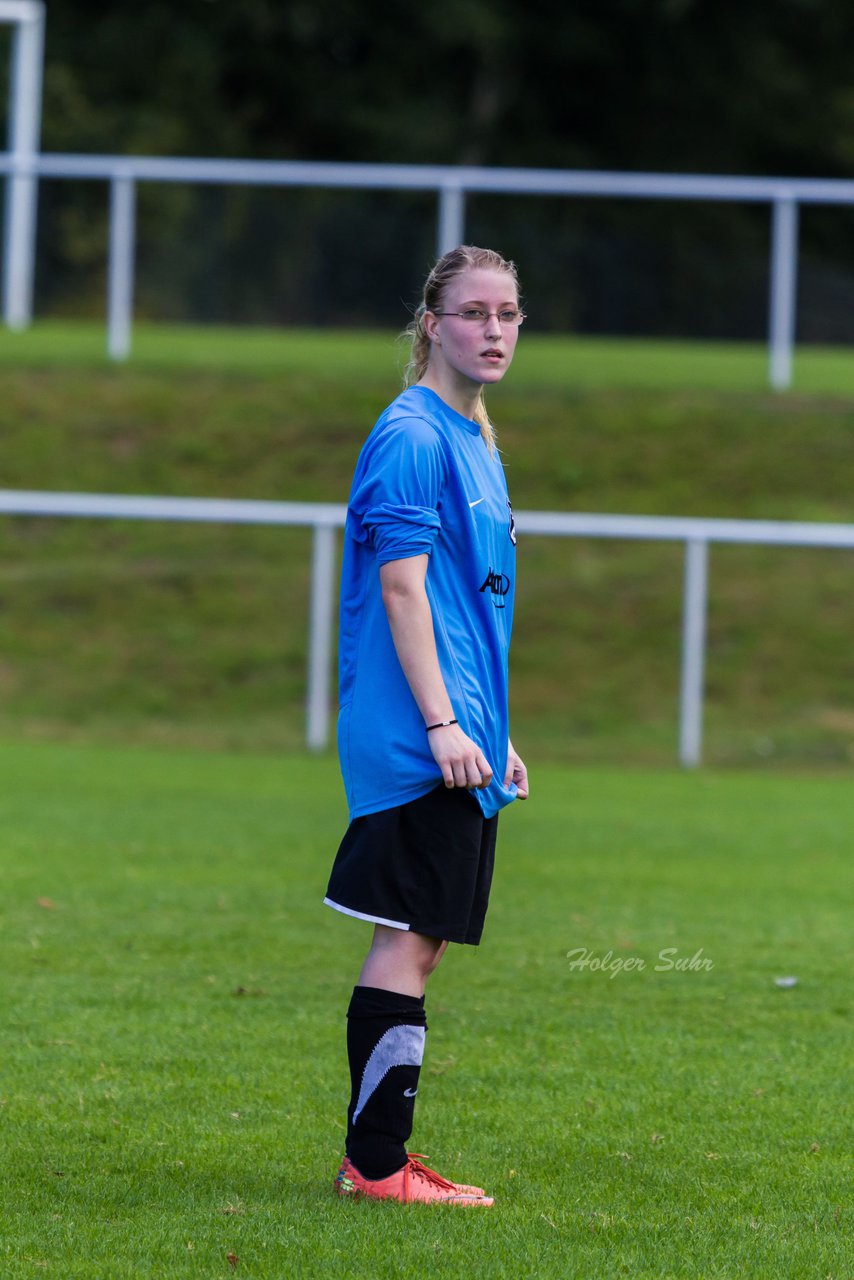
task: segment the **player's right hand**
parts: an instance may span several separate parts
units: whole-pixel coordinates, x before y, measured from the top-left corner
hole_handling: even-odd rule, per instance
[[[451,788],[482,789],[489,786],[493,775],[492,769],[479,747],[456,725],[449,725],[430,731],[428,738],[433,756],[442,773],[445,786]]]

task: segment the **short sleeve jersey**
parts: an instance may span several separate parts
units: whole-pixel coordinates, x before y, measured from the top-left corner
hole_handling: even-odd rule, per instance
[[[380,568],[384,563],[423,554],[429,555],[426,583],[440,667],[455,715],[464,731],[479,745],[494,772],[489,788],[472,792],[487,818],[516,798],[516,785],[503,786],[508,744],[508,656],[514,603],[516,532],[501,461],[486,447],[477,423],[457,413],[431,390],[417,385],[404,391],[380,417],[358,459],[348,506],[343,557],[340,628],[338,748],[351,819],[415,800],[441,782],[441,773],[433,757],[421,715],[397,657],[381,593]]]

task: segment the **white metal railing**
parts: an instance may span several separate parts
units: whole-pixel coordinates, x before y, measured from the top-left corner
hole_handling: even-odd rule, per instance
[[[683,767],[696,767],[701,762],[708,563],[709,543],[722,543],[854,549],[854,524],[843,524],[688,517],[662,517],[523,511],[516,513],[517,528],[525,535],[684,542],[685,546],[678,754]],[[308,503],[5,490],[0,490],[0,515],[133,519],[312,527],[313,541],[309,631],[306,742],[311,750],[323,749],[329,742],[331,666],[335,593],[335,530],[343,526],[347,509],[341,504]]]
[[[42,154],[21,151],[0,156],[0,174],[34,192],[36,179],[98,179],[110,183],[107,322],[109,356],[118,360],[130,355],[134,282],[136,183],[150,182],[435,191],[438,197],[437,248],[439,254],[465,240],[465,200],[468,193],[514,194],[547,196],[730,201],[769,204],[772,210],[768,320],[768,373],[770,386],[781,390],[791,386],[795,328],[798,263],[798,210],[802,204],[854,205],[853,181],[506,168],[502,169],[449,166],[256,161],[155,157]],[[7,214],[5,268],[5,323],[22,328],[31,315],[32,276],[15,265],[28,260],[34,234],[35,196],[27,206],[30,221]]]
[[[121,360],[130,354],[134,284],[135,186],[140,181],[399,190],[432,190],[438,194],[437,253],[441,253],[465,240],[465,202],[467,193],[764,202],[772,208],[769,300],[768,304],[769,382],[777,390],[791,386],[796,313],[798,212],[801,203],[854,205],[854,181],[587,171],[311,162],[276,162],[132,156],[39,155],[45,14],[44,0],[0,0],[0,22],[13,24],[12,73],[10,77],[8,151],[0,157],[0,174],[5,173],[7,190],[3,254],[3,315],[9,328],[26,328],[32,316],[37,190],[39,178],[95,178],[110,183],[110,214],[107,316],[109,356]]]

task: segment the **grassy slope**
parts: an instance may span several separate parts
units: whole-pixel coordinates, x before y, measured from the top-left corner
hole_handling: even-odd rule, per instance
[[[837,890],[850,858],[847,781],[724,775],[541,769],[535,798],[507,815],[486,941],[477,952],[456,947],[430,984],[430,1031],[414,1137],[440,1168],[491,1187],[498,1205],[488,1217],[334,1203],[329,1186],[342,1144],[344,1008],[366,931],[319,906],[330,857],[345,818],[333,762],[32,744],[0,747],[3,885],[0,963],[6,980],[0,1162],[5,1193],[0,1253],[7,1280],[46,1275],[97,1280],[229,1276],[228,1252],[247,1278],[415,1275],[508,1277],[841,1277],[850,1273],[850,1146],[846,1127],[851,925]],[[617,975],[570,969],[566,952],[579,946],[600,957],[642,958],[646,969]],[[658,952],[671,947],[685,960],[701,949],[711,971],[656,972]],[[774,986],[783,974],[799,977],[793,990]]]
[[[18,520],[0,527],[0,603],[5,633],[0,658],[0,731],[280,748],[299,744],[301,728],[309,538],[303,533]],[[395,351],[389,335],[139,330],[134,362],[120,369],[105,366],[100,328],[47,325],[29,335],[0,335],[0,472],[7,487],[342,500],[363,435],[396,385]],[[684,344],[577,342],[526,334],[515,369],[492,397],[515,507],[849,521],[854,487],[854,361],[836,352],[799,356],[798,383],[830,390],[775,397],[763,390],[764,354],[760,349]],[[574,758],[669,760],[674,745],[681,579],[681,554],[676,547],[522,539],[513,689],[517,738],[536,752]],[[713,760],[848,761],[854,719],[854,674],[850,662],[852,556],[842,553],[726,548],[713,553],[708,678],[708,748]]]

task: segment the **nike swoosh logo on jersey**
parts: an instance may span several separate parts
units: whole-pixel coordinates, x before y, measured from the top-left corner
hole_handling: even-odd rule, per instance
[[[468,505],[469,505],[470,509],[474,507],[485,500],[483,496],[473,501],[470,501]]]
[[[407,1088],[403,1090],[403,1095],[408,1098],[415,1097],[417,1093],[417,1089]]]

